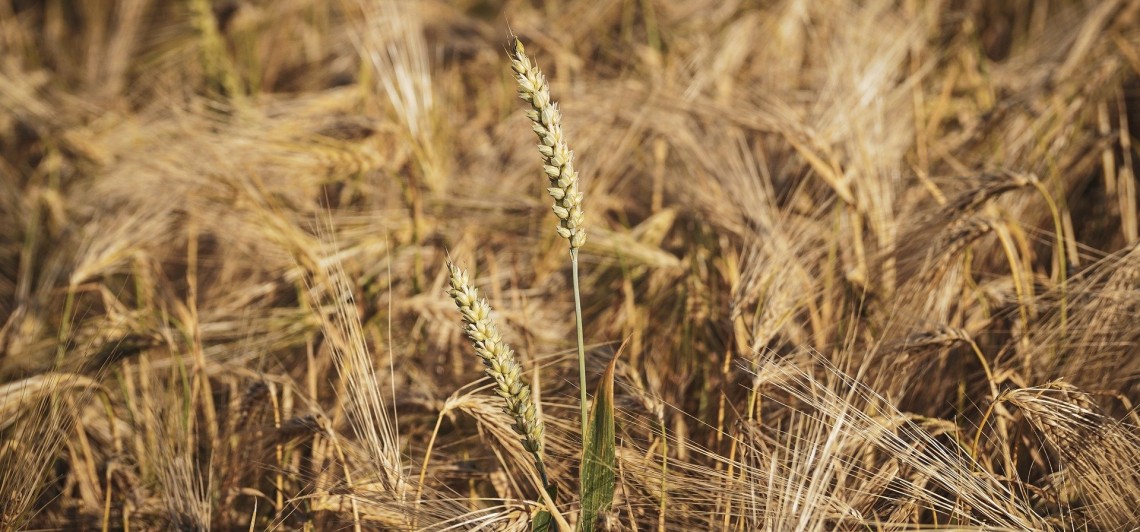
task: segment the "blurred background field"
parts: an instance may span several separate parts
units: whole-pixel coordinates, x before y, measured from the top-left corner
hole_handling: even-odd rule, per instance
[[[549,78],[583,184],[588,241],[581,251],[583,304],[591,381],[625,343],[617,367],[618,488],[614,509],[594,525],[603,530],[908,530],[912,529],[1121,530],[1140,528],[1140,229],[1136,168],[1140,135],[1140,2],[1132,0],[865,0],[567,0],[336,0],[0,0],[0,527],[6,529],[525,530],[540,504],[530,461],[482,374],[447,293],[447,256],[470,269],[540,398],[558,512],[575,522],[579,439],[573,309],[565,241],[556,236],[542,168],[507,59],[508,36],[516,33]]]

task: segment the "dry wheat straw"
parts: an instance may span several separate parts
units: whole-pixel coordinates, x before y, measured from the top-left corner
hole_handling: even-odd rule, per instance
[[[1140,518],[1134,510],[1140,506],[1140,441],[1131,427],[1103,415],[1090,395],[1065,381],[1052,381],[1039,387],[1014,389],[1005,394],[1004,399],[1022,410],[1026,418],[1055,451],[1060,460],[1057,480],[1063,484],[1057,490],[1068,488],[1079,495],[1090,522],[1102,530],[1136,530],[1140,525]]]
[[[504,411],[514,419],[513,429],[521,436],[524,448],[534,456],[536,465],[546,485],[547,479],[541,456],[543,433],[543,423],[538,416],[530,388],[522,378],[522,368],[515,357],[512,349],[506,344],[490,316],[491,308],[485,299],[481,299],[477,289],[470,284],[468,274],[449,261],[450,287],[448,294],[455,302],[463,318],[465,333],[472,342],[477,355],[482,359],[486,367],[486,375],[492,379],[495,385],[495,392],[507,402]]]

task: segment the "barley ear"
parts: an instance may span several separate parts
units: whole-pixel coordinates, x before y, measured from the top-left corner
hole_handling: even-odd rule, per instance
[[[573,153],[567,146],[561,124],[561,116],[557,104],[551,100],[549,86],[543,74],[529,59],[520,40],[515,38],[510,52],[511,66],[516,75],[520,98],[529,103],[531,108],[527,115],[540,142],[538,148],[543,160],[544,170],[550,185],[547,190],[554,200],[553,210],[560,221],[556,230],[559,235],[568,240],[571,249],[575,250],[584,244],[586,236],[583,226],[582,193],[580,189],[578,174],[573,166]]]

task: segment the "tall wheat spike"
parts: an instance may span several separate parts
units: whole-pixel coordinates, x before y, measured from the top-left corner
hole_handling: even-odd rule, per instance
[[[550,185],[548,192],[554,200],[553,210],[560,221],[555,231],[569,242],[572,270],[578,350],[581,419],[581,432],[585,438],[588,413],[586,385],[584,341],[578,268],[578,249],[585,243],[586,235],[583,226],[582,193],[579,189],[579,176],[573,165],[573,153],[566,143],[561,124],[561,114],[556,103],[551,100],[548,84],[544,75],[530,60],[521,41],[514,37],[511,53],[511,66],[516,75],[519,97],[530,104],[532,109],[526,113],[532,124],[532,128],[540,140],[538,147]]]

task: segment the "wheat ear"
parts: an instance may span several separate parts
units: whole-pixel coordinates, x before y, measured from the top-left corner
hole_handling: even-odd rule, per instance
[[[495,385],[495,392],[507,402],[503,410],[515,420],[512,427],[522,438],[523,447],[534,456],[536,466],[544,484],[549,485],[542,457],[543,424],[537,413],[530,387],[522,378],[522,368],[516,359],[513,350],[506,344],[490,316],[491,309],[486,300],[479,297],[478,290],[470,284],[467,272],[458,268],[454,263],[448,261],[450,280],[449,295],[457,305],[464,322],[464,331],[473,344],[476,353],[484,362],[486,375],[492,379]]]
[[[540,140],[538,147],[544,162],[544,170],[550,182],[549,193],[554,200],[553,210],[560,221],[556,230],[560,236],[567,239],[572,250],[579,248],[585,241],[586,234],[582,226],[583,218],[582,203],[583,195],[580,191],[578,174],[573,166],[573,152],[569,150],[563,132],[557,103],[551,101],[548,83],[539,69],[531,63],[520,40],[515,38],[511,55],[511,65],[516,75],[520,98],[530,103],[532,109],[526,114],[533,124],[532,128]]]
[[[515,37],[510,52],[512,69],[516,74],[520,98],[531,104],[531,110],[526,113],[532,124],[532,128],[540,140],[538,148],[544,163],[544,171],[549,180],[548,192],[554,200],[553,211],[560,220],[556,232],[569,242],[571,261],[577,337],[580,386],[580,402],[582,438],[586,437],[588,402],[587,397],[583,326],[578,268],[578,249],[585,243],[586,235],[583,226],[582,193],[579,189],[579,176],[573,165],[573,153],[566,143],[561,124],[561,115],[556,103],[551,100],[549,86],[544,75],[530,60],[521,41]]]

